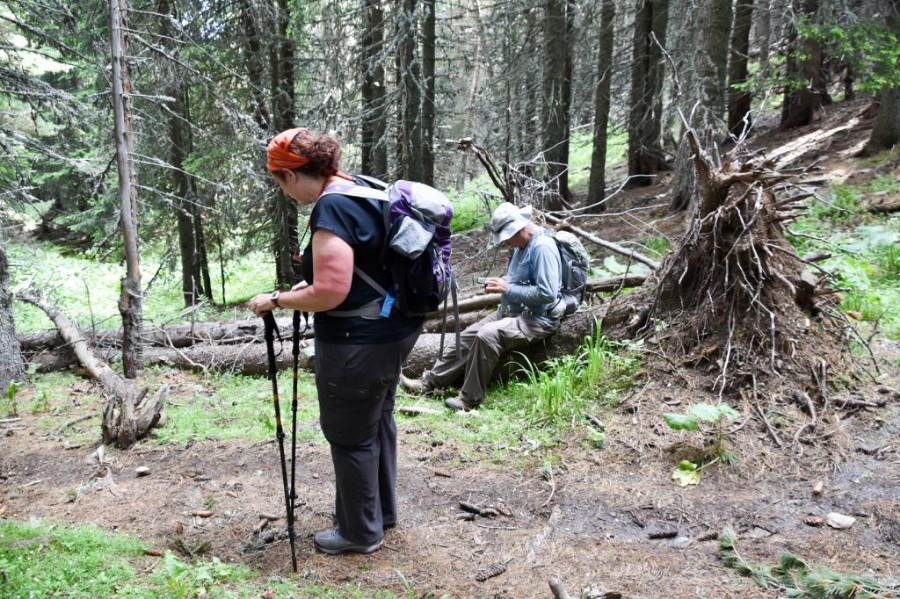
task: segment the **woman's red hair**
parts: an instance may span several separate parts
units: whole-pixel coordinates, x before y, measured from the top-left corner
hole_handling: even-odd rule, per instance
[[[329,177],[337,173],[340,167],[341,149],[339,142],[326,134],[315,135],[305,128],[294,128],[279,133],[269,144],[267,150],[267,170],[277,173],[282,170],[299,170],[309,175]]]

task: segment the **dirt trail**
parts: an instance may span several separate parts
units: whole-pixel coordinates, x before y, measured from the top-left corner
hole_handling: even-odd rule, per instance
[[[900,415],[896,407],[847,417],[835,433],[845,440],[826,449],[808,448],[804,457],[765,449],[765,431],[745,435],[737,448],[742,457],[738,468],[710,468],[699,486],[682,490],[669,479],[679,444],[648,405],[635,414],[615,413],[607,423],[607,446],[598,450],[573,445],[559,448],[560,462],[553,469],[552,485],[544,476],[525,436],[519,439],[519,463],[491,464],[487,446],[481,460],[466,461],[458,441],[434,439],[411,419],[401,425],[399,484],[402,522],[387,533],[385,549],[371,556],[327,557],[312,551],[311,534],[330,525],[333,478],[327,447],[314,442],[298,447],[298,552],[302,583],[359,585],[367,596],[380,589],[403,594],[407,582],[418,596],[489,597],[549,597],[548,578],[557,576],[572,594],[592,585],[630,597],[659,597],[662,589],[671,597],[771,597],[720,563],[715,535],[728,523],[739,532],[738,547],[747,559],[771,563],[785,550],[836,571],[888,578],[900,574],[900,459],[895,441],[900,435]],[[23,521],[36,517],[69,524],[89,524],[138,536],[157,547],[199,547],[208,540],[211,555],[259,568],[263,573],[291,575],[287,541],[264,544],[254,530],[261,514],[281,514],[283,498],[274,442],[203,442],[160,446],[148,441],[128,452],[108,451],[101,467],[92,448],[69,449],[26,416],[0,438],[0,500],[5,517]],[[858,517],[849,531],[805,525],[807,516],[823,516],[834,511]],[[460,501],[496,508],[501,514],[468,521],[458,519]],[[506,572],[482,582],[475,580],[480,571],[502,563]],[[151,474],[138,478],[136,467],[148,466]],[[821,497],[812,492],[817,481],[825,483]],[[651,540],[658,533],[674,534],[674,538]],[[191,515],[209,511],[211,518]],[[282,530],[283,519],[272,526]]]

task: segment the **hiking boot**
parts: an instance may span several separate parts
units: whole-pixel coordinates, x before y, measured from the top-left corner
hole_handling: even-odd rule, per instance
[[[405,391],[418,394],[426,394],[434,390],[433,385],[426,379],[424,377],[419,379],[409,378],[401,374],[399,380],[399,384]]]
[[[344,538],[337,528],[327,530],[316,533],[314,537],[314,545],[317,550],[330,555],[336,555],[350,552],[355,553],[367,554],[372,553],[380,549],[383,545],[383,539],[369,545],[365,545],[357,544]]]
[[[476,406],[469,405],[468,403],[464,401],[461,397],[457,396],[458,397],[452,397],[445,400],[445,406],[452,409],[456,411],[469,411],[475,408]]]

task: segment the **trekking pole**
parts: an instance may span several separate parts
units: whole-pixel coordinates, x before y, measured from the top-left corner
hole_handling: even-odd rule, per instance
[[[300,344],[300,338],[301,334],[300,329],[300,311],[294,310],[293,315],[292,323],[293,325],[293,347],[292,398],[291,410],[292,414],[291,435],[291,474],[290,487],[291,509],[291,522],[290,526],[293,527],[294,517],[294,513],[297,497],[295,487],[296,465],[296,446],[298,395],[298,379]],[[293,528],[289,531],[289,535],[294,535]]]
[[[270,311],[263,315],[264,325],[264,334],[266,345],[268,361],[268,375],[271,381],[276,422],[276,436],[279,452],[285,500],[288,536],[290,546],[293,572],[297,573],[297,567],[292,503],[288,483],[284,445],[284,432],[282,424],[277,383],[277,367],[274,346],[274,337],[277,329],[277,325],[274,316]]]

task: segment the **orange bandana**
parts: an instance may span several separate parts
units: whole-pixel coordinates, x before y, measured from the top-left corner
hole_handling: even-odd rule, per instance
[[[270,171],[278,171],[284,169],[292,170],[303,166],[309,163],[309,157],[298,155],[291,150],[291,146],[294,139],[299,133],[307,131],[302,128],[294,128],[279,133],[269,144],[267,148],[267,169]]]

